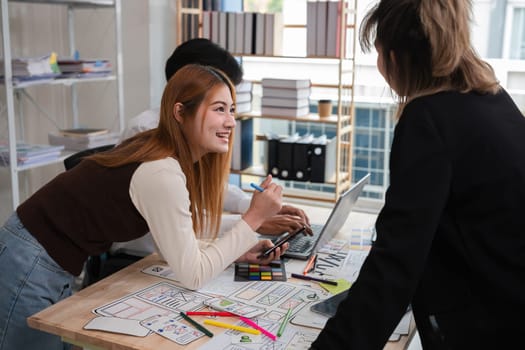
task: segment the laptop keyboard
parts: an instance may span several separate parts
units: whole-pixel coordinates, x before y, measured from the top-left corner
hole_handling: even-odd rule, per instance
[[[311,236],[300,234],[295,237],[289,241],[289,247],[287,251],[292,253],[305,252],[312,246],[321,232],[323,225],[317,224],[312,224],[311,227],[313,235]]]

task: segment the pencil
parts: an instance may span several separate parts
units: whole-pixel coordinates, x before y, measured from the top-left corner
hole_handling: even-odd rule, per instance
[[[295,278],[314,281],[331,285],[336,286],[338,285],[338,282],[336,281],[323,279],[310,276],[308,276],[292,273],[291,276]]]
[[[282,335],[288,322],[288,320],[290,316],[292,309],[293,308],[289,308],[278,330],[277,335],[279,338]]]
[[[263,334],[267,336],[271,339],[275,341],[276,339],[276,335],[273,334],[267,330],[260,326],[256,323],[249,319],[241,316],[240,319],[241,320],[245,323],[254,328],[261,331]]]
[[[317,255],[315,254],[313,254],[309,259],[303,271],[303,275],[306,275],[311,269],[313,265]]]
[[[180,312],[180,315],[187,321],[195,327],[206,335],[210,337],[213,337],[213,333],[207,329],[203,326],[198,323],[188,316],[183,312]]]
[[[206,324],[215,326],[225,328],[231,329],[247,333],[256,335],[260,335],[261,331],[256,329],[245,327],[240,326],[227,323],[214,320],[210,319],[206,319],[203,321],[205,325]]]

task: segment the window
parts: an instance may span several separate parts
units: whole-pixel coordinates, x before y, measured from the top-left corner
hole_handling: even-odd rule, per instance
[[[392,112],[390,108],[386,107],[379,107],[369,104],[364,104],[360,105],[356,105],[354,123],[353,175],[353,179],[358,179],[371,172],[371,177],[370,186],[367,186],[367,191],[363,194],[365,197],[384,200],[384,193],[388,185],[388,166],[389,152],[393,133]]]
[[[511,36],[509,56],[510,59],[525,59],[525,7],[515,7],[512,12],[512,23]]]

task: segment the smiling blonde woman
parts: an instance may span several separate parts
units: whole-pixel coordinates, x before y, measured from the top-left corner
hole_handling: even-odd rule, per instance
[[[173,271],[180,286],[196,290],[235,261],[267,263],[279,257],[287,246],[278,249],[265,259],[257,259],[259,254],[274,245],[268,240],[259,241],[255,231],[263,221],[281,210],[282,188],[266,178],[261,185],[266,190],[254,194],[249,208],[231,230],[217,237],[233,141],[235,94],[233,85],[221,71],[207,66],[189,65],[180,69],[169,81],[163,95],[158,128],[140,133],[112,150],[86,158],[70,170],[59,175],[19,206],[0,232],[0,349],[61,349],[65,346],[58,337],[29,328],[26,323],[27,317],[70,295],[74,276],[79,274],[87,257],[107,251],[113,242],[135,239],[150,231],[161,253]]]

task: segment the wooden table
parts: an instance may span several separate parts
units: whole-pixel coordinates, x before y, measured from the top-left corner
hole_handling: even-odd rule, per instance
[[[181,346],[156,334],[151,334],[145,337],[137,337],[100,331],[84,330],[83,326],[96,316],[92,310],[109,302],[125,296],[158,282],[167,280],[142,273],[141,269],[156,264],[163,263],[157,254],[152,254],[116,273],[78,292],[66,299],[28,318],[29,326],[49,333],[59,335],[67,342],[81,346],[87,349],[100,349],[123,350],[139,349],[143,350],[150,349],[161,350],[166,349],[196,349],[210,339],[204,337],[186,346]],[[349,228],[358,224],[363,224],[367,220],[373,223],[374,215],[353,212],[341,232],[349,232]],[[410,335],[401,337],[399,341],[388,343],[385,348],[389,350],[405,349],[414,333],[415,327],[414,322],[412,322]],[[316,208],[314,212],[311,207],[305,207],[308,213],[315,213],[317,219],[328,216],[329,210],[324,208]]]

